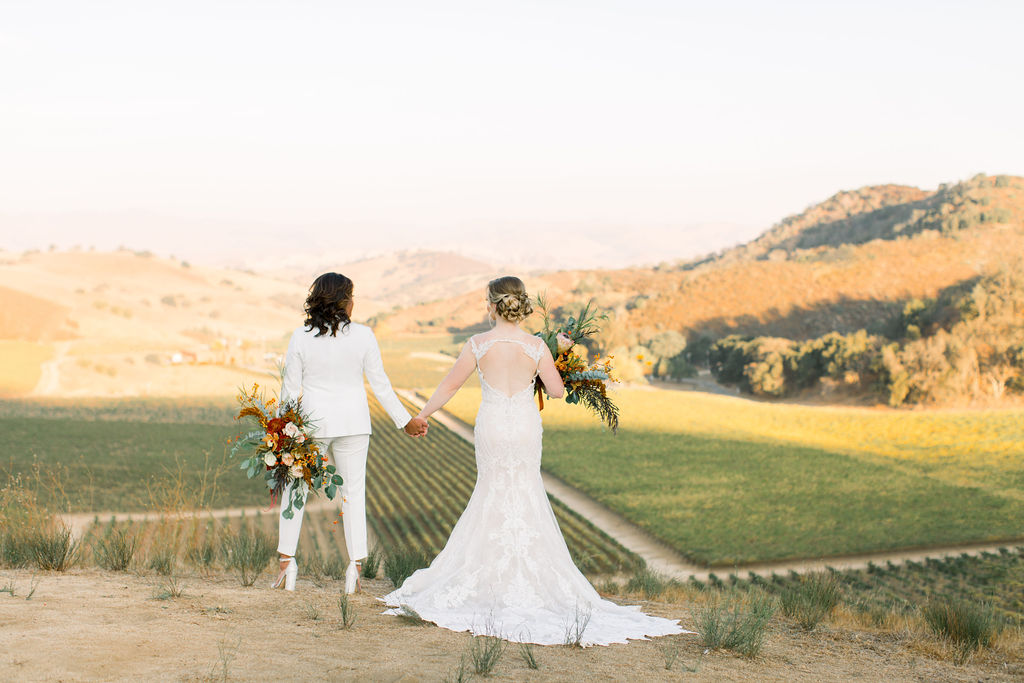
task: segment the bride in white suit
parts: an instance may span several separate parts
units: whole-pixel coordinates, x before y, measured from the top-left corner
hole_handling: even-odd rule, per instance
[[[411,418],[395,393],[384,370],[377,340],[369,327],[350,321],[353,305],[353,281],[339,273],[326,273],[315,279],[305,304],[306,321],[292,334],[286,355],[281,396],[282,403],[301,397],[303,408],[314,425],[314,434],[322,453],[332,460],[343,480],[341,489],[343,525],[349,562],[345,578],[346,593],[353,593],[358,585],[359,562],[368,555],[365,510],[365,472],[371,425],[364,378],[396,426],[411,436],[423,436],[427,430],[426,419]],[[291,493],[287,490],[282,496],[279,536],[280,574],[273,586],[294,590],[298,567],[294,556],[302,524],[304,508],[296,508],[291,519],[283,517]]]

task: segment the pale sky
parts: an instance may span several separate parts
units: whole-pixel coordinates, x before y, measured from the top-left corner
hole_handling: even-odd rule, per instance
[[[21,249],[56,243],[176,250],[178,254],[229,250],[241,230],[255,248],[283,238],[319,251],[380,250],[403,246],[491,251],[496,230],[572,252],[564,236],[583,234],[621,259],[648,262],[728,245],[841,190],[889,182],[931,187],[980,172],[1024,174],[1024,58],[1021,51],[1024,3],[1013,0],[845,2],[466,1],[301,1],[0,0],[0,248]]]

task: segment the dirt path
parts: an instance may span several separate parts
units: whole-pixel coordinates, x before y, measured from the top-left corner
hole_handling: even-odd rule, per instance
[[[253,517],[260,513],[272,512],[270,508],[258,506],[218,509],[188,510],[168,512],[159,511],[78,513],[61,515],[61,519],[79,539],[98,518],[102,523],[110,520],[121,521],[148,522],[166,520],[175,520],[199,518],[207,519],[211,518],[218,519],[241,517]],[[310,512],[323,510],[340,509],[340,505],[337,501],[321,500],[307,504],[305,510]],[[371,547],[374,541],[370,538]],[[368,534],[372,533],[368,528]]]
[[[50,396],[60,394],[60,379],[59,366],[66,356],[72,343],[68,341],[62,341],[55,344],[55,354],[52,359],[42,364],[40,378],[30,395],[35,396]]]
[[[898,564],[962,555],[976,556],[985,553],[994,553],[1003,548],[1024,544],[1024,539],[999,543],[981,543],[854,555],[842,557],[810,558],[732,567],[706,568],[692,563],[676,551],[617,513],[551,474],[541,471],[547,492],[567,505],[629,550],[643,558],[650,568],[681,580],[693,579],[708,581],[711,574],[724,578],[733,573],[744,578],[751,573],[767,578],[773,574],[802,573],[821,571],[831,568],[838,570],[853,570],[866,569],[870,565]],[[441,410],[432,417],[470,443],[474,441],[473,429],[448,412]],[[417,405],[422,405],[425,399],[416,392],[403,390],[399,394]]]
[[[672,381],[658,380],[654,379],[650,380],[648,386],[661,390],[678,391],[701,391],[701,392],[735,397],[741,395],[738,388],[724,385],[716,382],[709,371],[701,370],[696,377]]]
[[[436,352],[413,351],[415,352],[409,352],[408,357],[434,361],[447,365],[451,365],[455,359],[451,356]]]
[[[392,589],[389,580],[365,580],[363,590],[349,599],[357,618],[350,629],[341,627],[338,602],[341,582],[328,580],[316,586],[301,574],[296,593],[268,590],[269,571],[253,587],[243,588],[232,575],[186,576],[177,580],[184,591],[178,598],[167,595],[168,579],[153,575],[78,569],[65,573],[0,572],[4,585],[11,585],[14,594],[0,593],[0,681],[297,681],[320,680],[425,681],[453,680],[461,658],[471,667],[469,634],[410,624],[383,614],[378,598]],[[540,668],[529,670],[516,645],[506,647],[490,678],[499,681],[851,681],[1019,681],[1024,667],[1008,647],[978,655],[963,666],[955,665],[939,643],[921,633],[871,630],[837,621],[808,634],[776,616],[760,655],[750,660],[724,650],[705,653],[700,636],[674,636],[605,647],[534,646],[533,651]],[[692,625],[693,604],[644,602],[644,611]],[[667,671],[666,657],[674,651],[679,656]],[[25,600],[35,580],[35,594]],[[630,605],[639,601],[617,599]]]

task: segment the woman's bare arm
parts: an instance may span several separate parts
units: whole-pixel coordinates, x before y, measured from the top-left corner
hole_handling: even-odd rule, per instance
[[[462,386],[476,367],[476,361],[468,342],[463,348],[458,358],[446,377],[441,382],[433,394],[416,417],[427,418],[446,404]]]
[[[553,398],[561,398],[564,394],[564,385],[560,375],[554,363],[554,360],[547,345],[542,343],[542,354],[538,366],[538,374],[547,394]]]

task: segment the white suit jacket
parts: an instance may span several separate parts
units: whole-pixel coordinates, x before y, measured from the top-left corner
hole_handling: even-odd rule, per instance
[[[346,329],[339,328],[336,336],[315,336],[315,331],[301,327],[295,330],[290,340],[286,356],[281,397],[282,403],[301,396],[303,409],[312,421],[317,439],[371,433],[371,423],[364,381],[364,375],[375,395],[398,428],[404,427],[411,417],[396,395],[384,370],[378,343],[371,328],[352,322]]]

